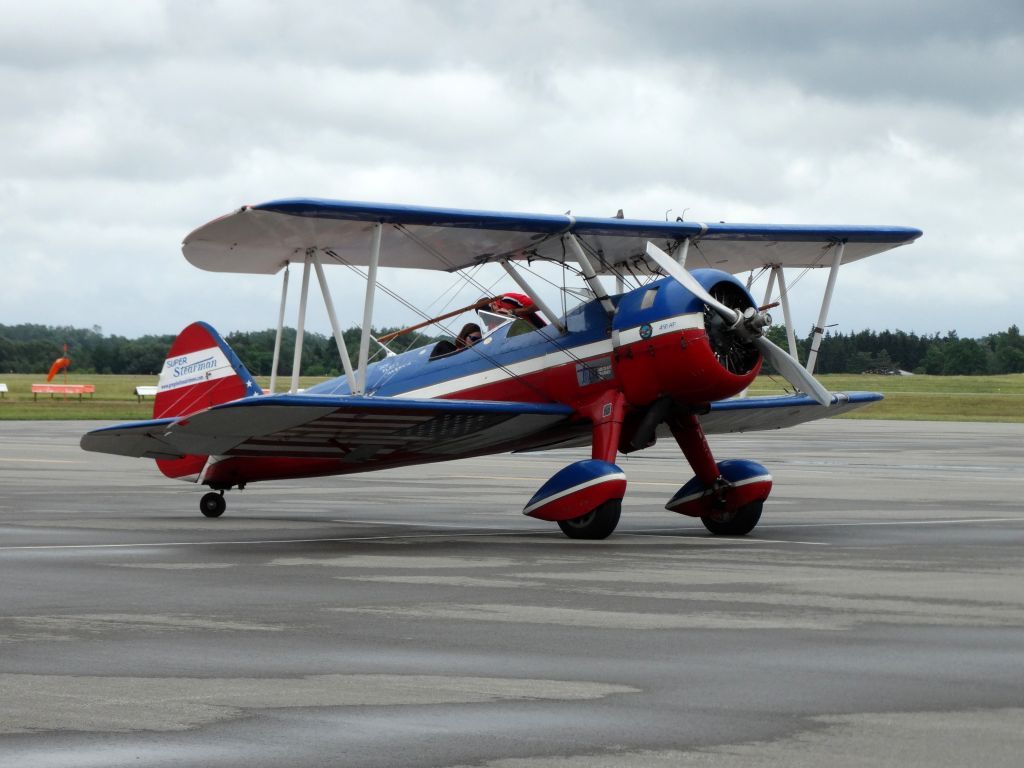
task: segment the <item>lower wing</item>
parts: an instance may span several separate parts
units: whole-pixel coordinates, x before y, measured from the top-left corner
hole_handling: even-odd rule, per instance
[[[244,398],[178,419],[161,419],[116,425],[91,431],[82,437],[81,446],[84,450],[155,459],[172,459],[190,455],[241,456],[275,456],[340,459],[347,462],[371,464],[405,455],[440,460],[513,450],[530,445],[534,439],[571,419],[574,409],[558,404],[449,400],[443,399],[427,400],[346,396],[276,395]]]
[[[339,459],[347,463],[372,465],[393,462],[444,460],[489,453],[589,444],[591,433],[570,427],[574,409],[564,405],[435,399],[427,400],[341,396],[276,395],[245,398],[178,419],[160,419],[116,425],[93,430],[82,437],[81,447],[90,451],[156,459],[175,459],[190,455],[245,456],[276,456]],[[699,416],[705,431],[710,434],[777,429],[841,414],[882,399],[882,394],[867,392],[833,393],[833,404],[827,410],[806,395],[740,398],[712,403],[709,412]]]
[[[870,392],[852,392],[848,393],[832,393],[833,400],[829,408],[824,408],[807,395],[792,395],[738,398],[713,402],[708,413],[700,415],[699,419],[706,433],[711,434],[779,429],[810,421],[839,415],[883,399],[882,394]]]

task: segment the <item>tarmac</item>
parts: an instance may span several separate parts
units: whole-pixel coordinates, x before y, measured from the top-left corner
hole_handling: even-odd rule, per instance
[[[1024,425],[834,420],[781,431],[711,438],[716,457],[757,459],[771,470],[776,483],[757,530],[743,538],[713,538],[698,521],[668,513],[662,506],[691,475],[676,446],[665,442],[619,462],[630,480],[621,523],[612,538],[598,542],[567,540],[554,525],[521,516],[521,508],[548,476],[586,453],[568,451],[494,457],[352,476],[260,485],[229,493],[225,516],[206,520],[197,509],[202,489],[161,477],[151,462],[82,452],[77,441],[93,422],[0,422],[0,763],[25,766],[600,766],[1019,766],[1024,749]]]

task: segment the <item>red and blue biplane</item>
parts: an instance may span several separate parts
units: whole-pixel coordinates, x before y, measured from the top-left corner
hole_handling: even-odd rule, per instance
[[[85,450],[155,459],[163,474],[211,488],[199,505],[204,515],[217,518],[225,509],[224,491],[259,481],[352,473],[506,452],[590,445],[592,458],[571,463],[554,474],[525,505],[524,514],[556,523],[571,538],[596,539],[610,536],[618,522],[628,480],[615,458],[652,445],[660,434],[674,437],[695,474],[665,505],[671,511],[700,518],[714,535],[744,535],[756,526],[773,481],[768,469],[750,460],[715,461],[705,434],[775,429],[849,411],[882,397],[874,392],[830,393],[811,375],[838,270],[845,263],[912,242],[922,234],[918,229],[883,226],[798,226],[656,221],[506,213],[293,198],[247,207],[204,225],[186,237],[182,249],[189,262],[208,271],[285,274],[270,394],[265,394],[219,334],[206,323],[191,324],[175,339],[160,376],[152,420],[91,430],[80,442]],[[380,266],[464,273],[487,263],[499,263],[523,293],[489,297],[474,305],[485,328],[480,342],[457,349],[445,340],[370,363],[371,322]],[[317,275],[345,374],[301,392],[298,387],[310,274]],[[784,269],[826,267],[830,272],[806,368],[797,361]],[[323,270],[324,263],[365,269],[366,293],[357,366],[348,358]],[[582,301],[559,315],[530,284],[524,266],[549,261],[580,276]],[[304,264],[290,391],[274,395],[290,263]],[[769,271],[766,304],[777,279],[790,340],[788,353],[765,337],[771,318],[734,274]],[[756,377],[766,359],[794,386],[794,395],[738,398]],[[614,277],[614,291],[602,281]]]

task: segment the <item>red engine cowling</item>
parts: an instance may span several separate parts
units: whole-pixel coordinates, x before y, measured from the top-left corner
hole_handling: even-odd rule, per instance
[[[623,297],[615,325],[621,328],[614,363],[617,378],[628,402],[634,406],[645,406],[666,395],[677,402],[698,405],[736,395],[751,384],[760,370],[762,359],[756,348],[726,326],[721,318],[674,281],[664,280],[645,288]],[[709,285],[709,292],[718,300],[741,311],[755,305],[746,290],[729,274],[707,271],[723,278]],[[631,316],[635,319],[650,321],[629,327]],[[643,293],[652,290],[659,292],[653,299]]]

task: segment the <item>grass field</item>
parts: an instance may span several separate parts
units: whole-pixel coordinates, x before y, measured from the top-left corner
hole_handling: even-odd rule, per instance
[[[929,376],[837,375],[820,376],[824,385],[832,391],[876,391],[885,394],[885,400],[856,411],[842,418],[860,418],[902,420],[953,421],[1024,422],[1024,374],[989,376]],[[780,378],[759,377],[750,394],[771,394],[783,392],[786,382]]]
[[[821,376],[824,385],[834,391],[868,390],[882,392],[887,399],[843,417],[906,420],[1024,422],[1024,373],[1015,375],[965,377],[842,375]],[[155,385],[155,376],[110,376],[83,374],[69,376],[68,383],[88,383],[96,385],[96,394],[82,399],[41,396],[34,402],[30,384],[44,382],[43,375],[7,374],[0,377],[10,390],[0,402],[0,420],[92,419],[109,421],[148,419],[152,413],[152,397],[139,403],[133,392],[137,385]],[[749,390],[752,395],[779,394],[786,391],[786,382],[780,378],[763,376]],[[309,387],[324,378],[302,377],[301,387]],[[265,389],[269,382],[264,378],[258,381]]]
[[[149,397],[140,402],[134,393],[135,386],[156,385],[156,376],[130,376],[85,374],[69,375],[67,384],[93,384],[97,390],[93,396],[86,395],[82,398],[41,395],[34,401],[31,389],[32,383],[45,383],[45,376],[36,374],[0,374],[0,382],[6,383],[10,391],[0,401],[0,420],[64,420],[69,419],[122,420],[139,420],[152,418],[153,398]],[[300,386],[304,388],[324,380],[324,377],[301,377]],[[259,384],[265,389],[269,386],[269,377],[256,377]],[[62,376],[52,383],[65,383]],[[290,379],[283,379],[283,383],[286,387]],[[278,389],[283,385],[279,380]]]

